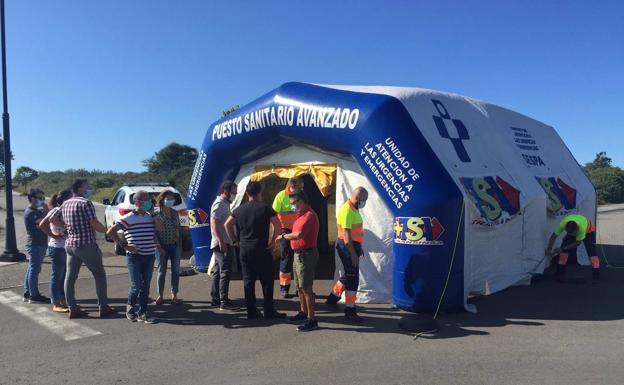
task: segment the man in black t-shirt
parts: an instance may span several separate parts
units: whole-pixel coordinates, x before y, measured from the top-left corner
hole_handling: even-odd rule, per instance
[[[238,244],[240,248],[240,255],[244,284],[245,299],[247,308],[247,315],[250,319],[263,317],[256,307],[255,283],[258,278],[261,282],[264,300],[264,318],[271,319],[284,318],[285,314],[276,312],[273,302],[274,278],[273,263],[270,249],[275,242],[276,237],[279,233],[280,223],[276,213],[268,204],[261,202],[261,196],[262,188],[260,182],[250,182],[247,186],[246,191],[249,201],[234,210],[225,223],[226,232],[234,245]],[[273,239],[269,242],[270,223],[274,227]],[[234,231],[235,226],[237,230],[238,240]]]

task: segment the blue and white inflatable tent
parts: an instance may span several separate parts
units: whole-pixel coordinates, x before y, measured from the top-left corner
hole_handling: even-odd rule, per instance
[[[211,125],[203,142],[189,188],[188,205],[197,269],[206,271],[210,261],[210,207],[223,180],[230,179],[239,182],[239,195],[233,205],[239,205],[249,177],[257,165],[302,163],[336,165],[336,207],[346,200],[354,187],[361,185],[370,191],[369,203],[362,211],[366,229],[364,248],[366,254],[361,263],[358,302],[393,303],[404,309],[419,312],[434,312],[453,262],[441,310],[467,309],[467,298],[474,294],[490,294],[516,284],[527,283],[532,273],[541,273],[548,263],[544,256],[548,236],[563,215],[574,212],[581,213],[595,220],[596,194],[593,186],[554,129],[531,118],[495,105],[458,95],[417,88],[318,85],[301,83],[286,83]]]

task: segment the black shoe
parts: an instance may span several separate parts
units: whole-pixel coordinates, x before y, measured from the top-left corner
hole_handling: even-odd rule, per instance
[[[264,313],[264,318],[267,319],[281,319],[286,317],[286,314],[284,313],[280,313],[274,310],[273,311],[267,312]]]
[[[137,321],[139,322],[147,324],[153,324],[157,323],[156,319],[151,317],[146,314],[148,313],[138,314]]]
[[[137,314],[133,311],[129,311],[127,312],[126,313],[126,318],[132,322],[137,322]]]
[[[247,318],[248,319],[261,319],[263,318],[263,314],[260,311],[256,310],[255,311],[249,312],[248,311]]]
[[[348,313],[350,314],[345,314],[345,320],[352,323],[363,323],[364,321],[365,320],[356,313]]]
[[[50,303],[50,299],[40,294],[38,295],[29,297],[29,303],[33,304],[34,303]]]
[[[299,322],[297,323],[303,322],[307,320],[307,316],[304,312],[300,311],[294,316],[293,317],[289,317],[289,321],[294,322]]]
[[[338,308],[338,302],[340,298],[332,294],[330,294],[325,302],[326,305],[334,309]]]
[[[219,300],[212,300],[211,302],[211,306],[215,307],[219,307],[221,303],[221,301]]]
[[[24,302],[28,303],[30,298],[30,294],[28,293],[24,293],[23,296],[23,302]]]
[[[234,311],[239,310],[239,308],[233,305],[231,301],[227,300],[223,301],[222,300],[219,306],[219,309],[223,311]]]
[[[311,331],[319,328],[318,323],[316,320],[309,320],[304,323],[298,326],[297,329],[300,333],[301,332]]]

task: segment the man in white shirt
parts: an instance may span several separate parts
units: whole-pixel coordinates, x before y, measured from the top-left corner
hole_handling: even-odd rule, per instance
[[[211,238],[211,247],[215,261],[211,274],[212,282],[211,288],[212,306],[219,306],[220,310],[230,310],[234,309],[228,295],[234,249],[223,225],[230,215],[230,206],[237,193],[237,185],[231,181],[225,181],[221,186],[219,195],[216,198],[212,205],[210,213]]]

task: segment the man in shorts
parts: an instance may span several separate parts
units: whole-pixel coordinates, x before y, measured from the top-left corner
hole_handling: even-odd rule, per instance
[[[313,291],[313,283],[315,275],[316,266],[318,262],[319,256],[317,248],[317,242],[319,230],[319,220],[316,214],[311,208],[309,204],[309,199],[303,191],[299,191],[290,195],[290,202],[295,209],[299,216],[293,224],[292,232],[288,233],[282,233],[279,238],[291,241],[290,245],[294,253],[293,269],[295,284],[298,290],[301,309],[296,316],[289,318],[294,322],[301,322],[297,329],[299,331],[310,331],[318,328],[318,323],[315,317],[314,306],[315,308],[315,295]]]

